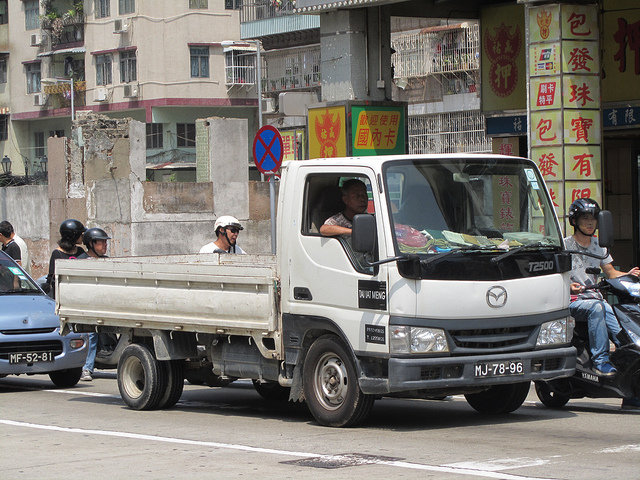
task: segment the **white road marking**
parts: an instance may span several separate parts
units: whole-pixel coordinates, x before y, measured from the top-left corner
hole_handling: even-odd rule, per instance
[[[30,428],[76,434],[106,436],[158,442],[210,447],[256,453],[269,454],[286,457],[313,458],[321,458],[335,461],[339,461],[344,457],[339,455],[324,455],[315,453],[290,451],[223,443],[175,438],[125,432],[97,430],[44,425],[0,419],[0,423],[15,427]],[[544,479],[540,477],[529,477],[498,472],[467,468],[419,464],[404,461],[372,460],[373,464],[381,465],[405,469],[429,471],[503,480],[555,480],[553,479]]]
[[[96,397],[105,397],[110,398],[121,399],[120,395],[106,394],[94,392],[87,392],[76,390],[71,391],[67,390],[56,390],[50,389],[52,390],[44,390],[45,392],[54,393],[63,393],[76,395],[80,395]]]
[[[546,465],[551,461],[538,458],[507,458],[505,459],[499,459],[489,460],[482,462],[458,462],[447,464],[446,465],[451,467],[475,469],[487,471],[497,471],[509,469]]]
[[[635,451],[640,451],[640,445],[623,445],[625,446],[612,447],[605,449],[599,451],[598,453],[621,453]]]

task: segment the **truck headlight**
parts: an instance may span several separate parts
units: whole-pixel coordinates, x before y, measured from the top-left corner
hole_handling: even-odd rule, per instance
[[[546,322],[542,325],[537,339],[536,346],[545,346],[557,344],[566,344],[572,339],[574,323],[572,319],[567,319],[565,318]]]
[[[392,354],[418,354],[440,352],[448,352],[449,350],[445,334],[442,329],[413,327],[407,326],[393,326],[390,332],[390,350]]]

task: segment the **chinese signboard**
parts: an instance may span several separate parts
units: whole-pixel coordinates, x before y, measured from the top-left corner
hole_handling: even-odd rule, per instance
[[[538,165],[550,191],[552,200],[559,216],[565,215],[567,207],[577,198],[589,196],[601,202],[602,163],[601,156],[601,137],[602,123],[600,111],[600,54],[598,30],[598,14],[596,5],[549,4],[527,6],[527,28],[531,43],[529,47],[529,116],[531,155]]]
[[[506,231],[515,231],[519,230],[520,209],[519,192],[519,178],[516,176],[502,175],[495,175],[492,180],[493,184],[493,211],[494,227]]]
[[[309,149],[309,158],[323,158],[342,157],[347,155],[346,126],[346,110],[345,106],[334,106],[309,109],[308,115]]]
[[[354,156],[360,155],[401,154],[405,153],[405,106],[376,106],[352,105],[351,109],[352,133],[352,152]]]
[[[481,74],[483,87],[481,91],[483,112],[492,112],[522,109],[526,108],[526,64],[524,6],[520,5],[502,5],[498,7],[488,7],[483,9],[481,16],[482,67]]]
[[[304,140],[304,130],[293,130],[289,131],[280,131],[283,143],[283,161],[298,160],[305,158],[303,152],[305,151]]]

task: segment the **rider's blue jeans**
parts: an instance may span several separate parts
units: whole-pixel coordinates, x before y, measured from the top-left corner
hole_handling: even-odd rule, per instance
[[[592,356],[592,361],[595,367],[599,367],[604,363],[609,362],[609,332],[613,340],[617,343],[616,335],[622,330],[610,305],[605,300],[591,299],[584,300],[576,300],[570,303],[570,312],[576,321],[585,321],[588,323],[589,339],[589,343]]]
[[[89,339],[88,346],[86,361],[83,370],[87,370],[93,374],[95,360],[97,352],[98,338],[98,333],[92,333],[88,335]]]

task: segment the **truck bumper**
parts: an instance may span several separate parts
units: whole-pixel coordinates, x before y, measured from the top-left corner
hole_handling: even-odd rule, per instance
[[[421,358],[390,358],[388,364],[388,377],[383,379],[362,377],[358,380],[364,394],[385,394],[397,392],[421,390],[457,390],[464,391],[471,388],[503,384],[556,379],[573,375],[576,365],[576,351],[574,347],[560,348],[527,352],[455,357]],[[505,362],[503,361],[522,361],[523,370],[521,374],[483,377],[476,376],[476,366],[487,363]]]

